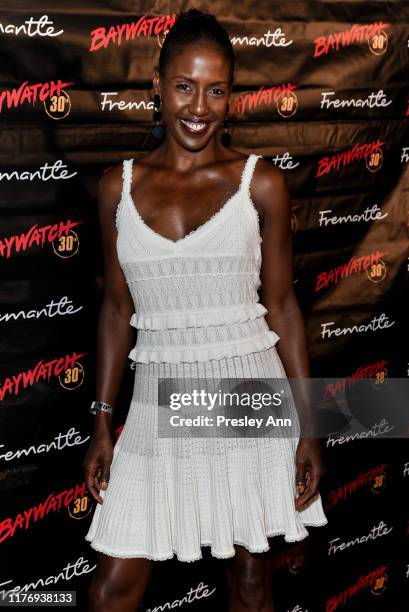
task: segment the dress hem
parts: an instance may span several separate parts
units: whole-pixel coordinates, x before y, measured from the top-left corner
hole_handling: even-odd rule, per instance
[[[161,556],[151,555],[148,553],[139,551],[134,553],[113,551],[107,547],[99,544],[95,544],[92,539],[86,536],[85,538],[93,549],[104,554],[117,558],[145,558],[154,561],[164,561],[172,559],[176,556],[177,560],[181,562],[193,562],[203,559],[202,555],[191,557],[183,557],[178,555],[176,549],[169,553],[165,553]],[[266,538],[277,536],[284,536],[284,540],[289,543],[303,540],[309,536],[309,533],[298,536],[285,536],[285,529],[280,529],[272,532],[266,533]],[[270,546],[254,549],[250,549],[249,545],[242,541],[237,539],[233,539],[233,543],[245,547],[249,553],[260,553],[270,551]],[[226,553],[222,552],[218,553],[211,551],[212,556],[219,559],[224,559],[234,557],[237,551],[233,550]],[[328,523],[328,519],[319,521],[302,521],[303,526],[314,527],[326,526]],[[201,541],[200,547],[208,546],[212,546],[212,542],[205,542]]]

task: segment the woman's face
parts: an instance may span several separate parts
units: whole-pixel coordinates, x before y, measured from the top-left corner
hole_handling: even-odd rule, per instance
[[[162,120],[166,125],[167,133],[186,149],[194,151],[202,149],[216,134],[225,117],[230,95],[230,64],[216,44],[202,42],[186,47],[176,54],[167,65],[165,79],[161,80],[156,69],[154,79],[154,93],[161,93],[161,110]]]

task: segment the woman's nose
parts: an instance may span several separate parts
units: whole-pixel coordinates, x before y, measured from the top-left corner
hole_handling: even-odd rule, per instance
[[[190,106],[190,111],[191,113],[199,116],[207,114],[207,98],[205,92],[198,91],[194,95],[191,101]]]

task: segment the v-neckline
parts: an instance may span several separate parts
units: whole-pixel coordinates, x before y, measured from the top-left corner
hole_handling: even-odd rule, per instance
[[[243,181],[249,162],[249,161],[253,154],[251,153],[246,159],[241,173],[239,185],[237,189],[212,216],[203,223],[184,236],[176,240],[171,239],[166,237],[152,229],[143,219],[136,206],[131,192],[133,169],[133,158],[132,161],[130,171],[130,183],[127,195],[129,199],[130,207],[137,221],[144,230],[155,238],[160,240],[169,245],[176,247],[184,243],[190,239],[196,238],[199,235],[208,230],[210,225],[217,219],[221,218],[223,214],[227,211],[231,204],[241,193],[243,186]]]

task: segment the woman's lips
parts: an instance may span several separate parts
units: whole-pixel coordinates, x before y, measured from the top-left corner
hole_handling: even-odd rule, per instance
[[[190,134],[196,135],[200,135],[204,134],[207,130],[210,124],[206,122],[191,122],[184,120],[180,119],[180,122],[183,128]]]

